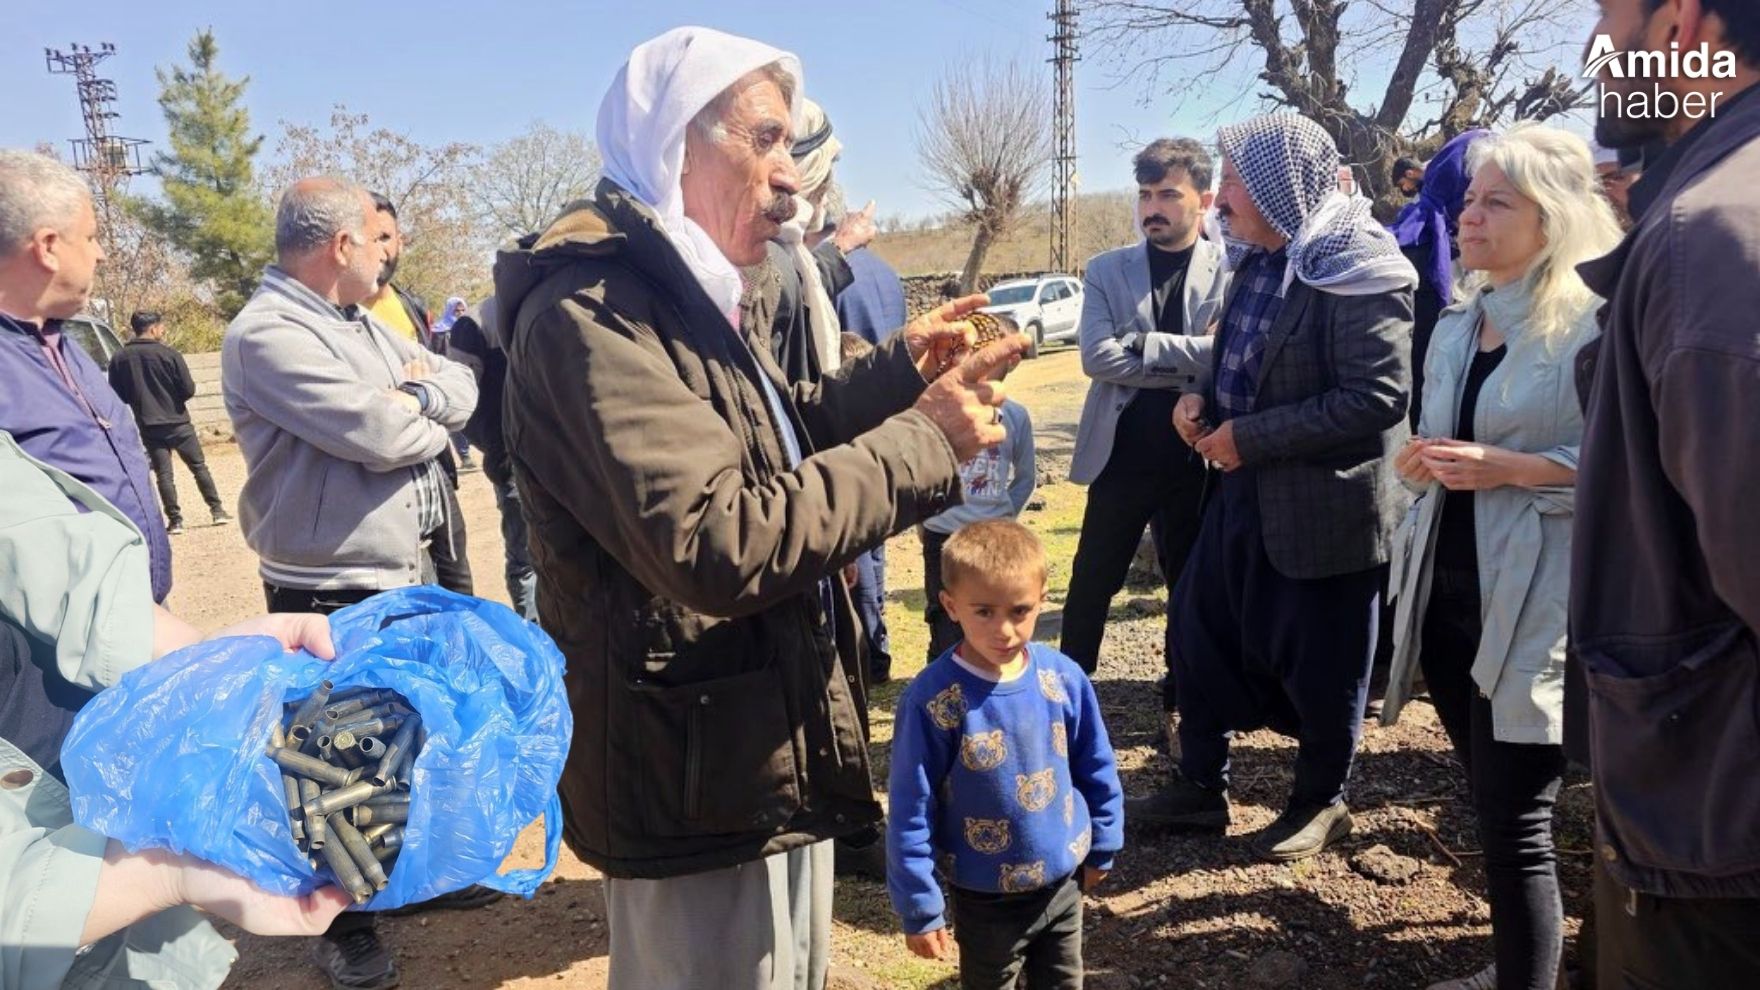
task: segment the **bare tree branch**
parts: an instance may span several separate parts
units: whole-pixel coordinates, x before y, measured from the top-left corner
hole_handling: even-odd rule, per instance
[[[490,150],[486,158],[471,168],[471,193],[483,222],[505,235],[518,236],[543,229],[570,202],[590,195],[600,172],[600,157],[594,143],[581,133],[557,130],[541,122],[535,122],[522,134]]]
[[[277,145],[277,160],[266,172],[270,187],[280,189],[299,177],[318,174],[343,175],[387,196],[397,206],[400,225],[408,240],[398,271],[398,283],[433,301],[453,294],[474,298],[488,292],[488,261],[493,244],[481,231],[469,188],[469,167],[477,158],[479,149],[467,144],[426,145],[400,132],[372,125],[366,113],[357,114],[340,105],[334,108],[327,127],[282,122],[284,131]]]
[[[1464,129],[1516,119],[1543,119],[1580,107],[1587,95],[1555,64],[1574,42],[1585,0],[1223,0],[1097,0],[1086,14],[1092,38],[1138,81],[1160,89],[1160,71],[1178,69],[1184,79],[1199,76],[1311,117],[1329,131],[1372,195],[1383,196],[1389,187],[1388,167],[1396,156],[1429,150]],[[1391,72],[1370,103],[1352,98],[1362,59],[1394,51]],[[1364,73],[1379,83],[1379,72]]]
[[[1009,229],[1043,181],[1050,158],[1050,90],[1018,62],[960,62],[935,82],[929,102],[919,108],[916,139],[928,187],[960,211],[963,220],[974,226],[974,242],[960,281],[966,292],[972,289],[990,244]]]

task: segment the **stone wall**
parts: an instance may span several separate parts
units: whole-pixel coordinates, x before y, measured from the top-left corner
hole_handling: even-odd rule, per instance
[[[187,404],[192,423],[202,438],[230,440],[232,436],[232,426],[223,404],[220,379],[220,352],[212,352],[184,355],[196,385],[196,394]]]
[[[901,280],[905,290],[907,313],[913,318],[952,297],[946,287],[956,284],[959,276],[958,272],[939,273],[903,276]],[[986,291],[993,285],[1015,279],[1038,276],[1039,272],[1017,272],[979,275],[978,291]]]

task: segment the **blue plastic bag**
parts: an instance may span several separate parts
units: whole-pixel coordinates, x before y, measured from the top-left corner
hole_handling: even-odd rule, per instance
[[[561,846],[560,804],[556,791],[573,732],[561,653],[542,631],[504,606],[428,586],[384,593],[331,615],[336,662],[285,651],[267,637],[230,638],[193,645],[131,672],[85,706],[65,740],[61,759],[77,823],[135,850],[156,846],[192,855],[237,873],[272,893],[304,893],[324,885],[292,839],[278,767],[264,755],[272,726],[284,718],[284,702],[304,698],[325,678],[336,686],[395,689],[419,714],[428,737],[413,766],[411,805],[404,843],[386,887],[365,904],[366,911],[392,909],[476,884],[529,897],[554,868]],[[541,814],[545,819],[545,866],[496,874],[522,829]]]

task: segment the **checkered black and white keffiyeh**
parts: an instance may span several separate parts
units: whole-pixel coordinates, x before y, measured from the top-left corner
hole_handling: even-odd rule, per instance
[[[1417,285],[1417,274],[1392,237],[1372,216],[1369,199],[1339,191],[1340,156],[1333,140],[1317,123],[1293,113],[1259,116],[1219,130],[1219,143],[1223,156],[1235,165],[1254,204],[1277,231],[1289,240],[1285,288],[1295,278],[1318,290],[1344,295],[1368,295]]]

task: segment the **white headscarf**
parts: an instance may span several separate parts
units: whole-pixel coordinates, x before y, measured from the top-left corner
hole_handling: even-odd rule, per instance
[[[841,328],[833,302],[823,282],[816,259],[805,243],[805,238],[823,228],[825,218],[823,201],[817,208],[807,199],[830,181],[834,164],[841,151],[842,144],[833,134],[827,134],[814,150],[794,159],[801,180],[796,213],[790,221],[782,225],[778,239],[788,250],[796,268],[802,288],[802,304],[805,308],[812,345],[823,373],[835,372],[841,365]],[[822,108],[811,99],[801,101],[800,117],[802,130],[811,135],[830,128],[830,123]]]
[[[719,94],[748,73],[775,62],[796,81],[792,111],[798,116],[805,83],[797,57],[756,41],[701,27],[680,27],[635,47],[602,100],[597,123],[597,143],[603,159],[603,173],[657,213],[662,229],[716,307],[737,327],[741,286],[739,274],[704,230],[685,216],[681,184],[686,134],[690,121]]]

